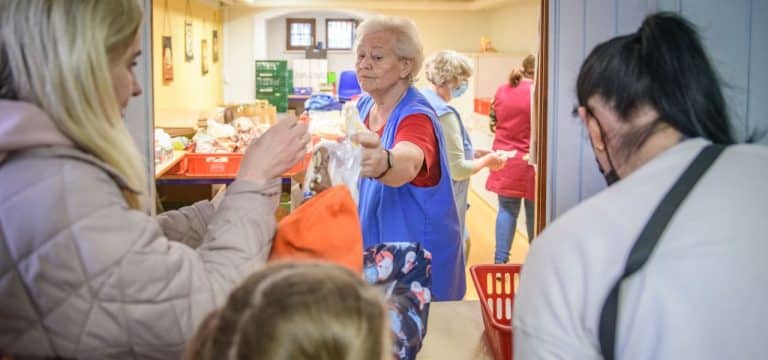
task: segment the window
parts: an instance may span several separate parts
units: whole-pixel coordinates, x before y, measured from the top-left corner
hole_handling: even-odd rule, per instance
[[[286,21],[287,28],[286,33],[286,50],[302,50],[313,47],[315,43],[315,19],[308,19],[288,18]]]
[[[326,43],[327,49],[336,50],[351,50],[352,48],[355,36],[355,30],[357,26],[357,20],[351,19],[326,19]]]

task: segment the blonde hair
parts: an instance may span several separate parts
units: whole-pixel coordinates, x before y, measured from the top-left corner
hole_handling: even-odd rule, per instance
[[[88,0],[68,1],[46,0],[3,0],[0,6],[0,60],[8,65],[0,65],[0,78],[4,83],[0,89],[0,96],[36,105],[49,115],[59,130],[80,148],[105,162],[126,180],[128,186],[136,190],[145,188],[147,177],[138,151],[124,123],[114,91],[110,64],[129,55],[128,50],[136,35],[142,20],[142,10],[136,0]],[[143,193],[124,188],[122,193],[130,208],[141,209],[145,201]]]
[[[444,85],[451,81],[472,76],[473,72],[472,66],[468,57],[453,50],[442,50],[437,53],[428,60],[425,65],[425,73],[428,80],[432,83],[439,86]]]
[[[386,312],[382,293],[346,268],[330,263],[312,262],[284,262],[270,265],[247,278],[242,284],[231,293],[224,308],[212,312],[203,322],[189,344],[184,358],[189,360],[238,359],[246,358],[280,360],[325,359],[329,360],[378,359],[391,358],[391,350]]]
[[[388,32],[394,36],[395,54],[400,57],[412,60],[413,66],[408,77],[410,84],[414,83],[424,61],[423,48],[417,28],[414,22],[409,19],[399,17],[378,15],[364,21],[356,28],[356,39],[354,48],[355,58],[357,55],[357,50],[361,41],[366,35],[381,32]]]

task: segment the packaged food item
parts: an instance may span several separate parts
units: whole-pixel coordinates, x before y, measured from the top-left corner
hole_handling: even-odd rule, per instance
[[[190,144],[190,139],[184,136],[177,136],[172,138],[171,137],[172,146],[173,150],[183,150],[187,148]]]
[[[342,109],[343,127],[342,129],[347,136],[350,136],[356,133],[360,132],[369,131],[364,125],[362,120],[357,109],[355,102],[346,102]]]
[[[344,122],[342,116],[341,111],[335,110],[326,111],[320,110],[308,110],[308,130],[311,135],[314,135],[324,139],[338,140],[344,137],[343,124]]]
[[[279,204],[276,210],[275,215],[276,219],[278,222],[283,218],[288,215],[291,211],[291,178],[283,178],[282,180],[280,197]]]
[[[164,162],[171,158],[173,153],[173,144],[170,135],[166,133],[163,129],[155,128],[154,133],[154,161],[156,164]]]
[[[203,130],[199,130],[193,138],[195,145],[195,153],[214,153],[214,144],[216,139],[208,134]]]
[[[507,150],[496,150],[495,153],[500,156],[503,160],[514,158],[517,153],[517,150],[505,151]]]

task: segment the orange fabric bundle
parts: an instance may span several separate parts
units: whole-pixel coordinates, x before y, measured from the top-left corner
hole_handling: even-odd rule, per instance
[[[363,261],[363,245],[362,232],[356,205],[347,187],[343,185],[337,185],[323,191],[307,201],[290,214],[281,220],[278,225],[269,260],[296,260],[319,259],[333,262],[349,268],[357,273],[362,273]]]

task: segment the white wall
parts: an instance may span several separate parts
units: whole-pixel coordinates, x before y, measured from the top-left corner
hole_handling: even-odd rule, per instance
[[[328,18],[355,18],[355,15],[350,13],[334,11],[314,11],[312,12],[299,12],[274,18],[267,21],[267,55],[266,59],[280,59],[289,60],[289,67],[291,67],[291,60],[296,59],[305,59],[305,51],[287,51],[285,48],[286,32],[286,18],[314,18],[316,21],[315,25],[316,41],[320,41],[327,45],[326,38],[325,20]],[[327,52],[328,66],[328,71],[336,72],[337,75],[346,70],[354,70],[354,57],[351,50],[330,50]]]
[[[252,101],[254,97],[255,70],[253,60],[255,59],[253,15],[249,12],[245,13],[232,8],[225,8],[222,39],[223,81],[223,95],[225,103],[245,102]]]
[[[538,0],[525,0],[515,2],[503,7],[487,11],[487,17],[489,25],[489,35],[493,42],[494,47],[501,52],[520,52],[536,54],[539,46],[539,18],[541,2]]]
[[[728,2],[709,0],[553,0],[550,7],[549,112],[548,148],[547,215],[548,222],[606,186],[595,165],[594,156],[579,121],[571,117],[571,110],[575,102],[575,81],[580,64],[594,45],[616,35],[636,31],[646,14],[660,9],[680,12],[699,27],[704,42],[716,67],[728,84],[725,91],[734,115],[734,127],[741,140],[748,134],[765,133],[768,125],[768,70],[765,66],[768,62],[768,2],[761,0],[736,0]]]

